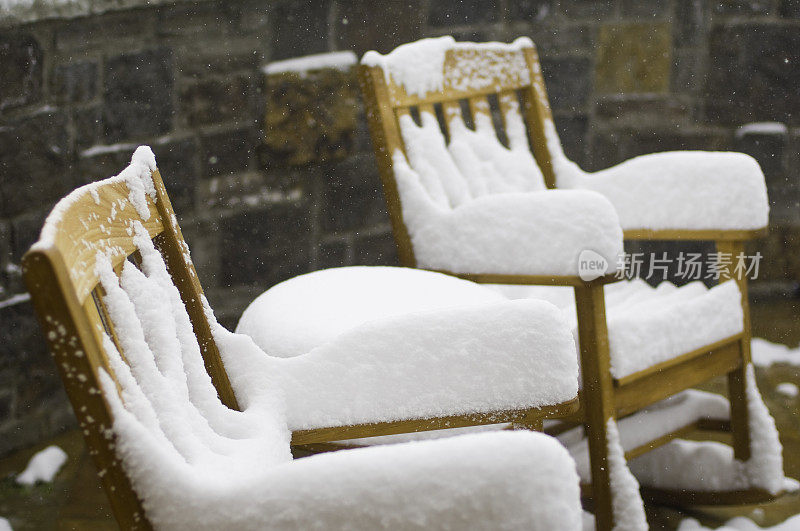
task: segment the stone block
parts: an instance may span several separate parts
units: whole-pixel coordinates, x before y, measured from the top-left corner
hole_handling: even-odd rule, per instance
[[[666,23],[625,23],[604,25],[600,28],[596,67],[595,89],[600,93],[661,92],[667,92],[670,86],[671,54],[672,46],[671,42],[670,25]]]
[[[104,92],[105,104],[104,121],[106,136],[110,143],[132,138],[159,135],[168,132],[172,126],[173,109],[172,104],[173,68],[172,51],[164,47],[139,52],[127,53],[110,58],[106,63],[104,77]]]
[[[795,125],[800,124],[800,98],[796,97],[800,79],[800,35],[795,26],[788,24],[764,23],[748,23],[732,25],[715,26],[710,33],[708,66],[709,71],[705,88],[705,105],[708,119],[715,122],[737,125],[755,121],[776,121]]]
[[[28,210],[38,208],[61,197],[73,188],[73,183],[69,161],[70,156],[68,122],[65,112],[51,111],[15,121],[0,129],[0,197],[3,201],[0,207],[0,217],[9,218]]]
[[[235,2],[215,1],[176,3],[172,2],[158,11],[157,19],[158,21],[156,30],[159,35],[184,38],[196,36],[201,36],[205,41],[212,36],[235,34],[238,20],[238,15],[234,7]]]
[[[82,108],[77,108],[73,110],[72,119],[74,132],[75,150],[84,150],[95,145],[100,144],[104,141],[105,131],[102,107],[97,106]]]
[[[252,155],[255,141],[255,136],[252,128],[245,128],[209,134],[201,137],[200,148],[202,175],[207,177],[227,175],[247,169]]]
[[[623,17],[632,17],[650,20],[666,18],[669,14],[671,5],[669,0],[651,0],[647,1],[635,0],[621,0],[621,13]]]
[[[58,65],[54,68],[50,86],[50,90],[55,101],[59,103],[76,103],[90,101],[96,97],[98,90],[98,78],[99,68],[96,61],[79,61],[71,63]]]
[[[362,112],[358,88],[354,70],[344,71],[333,69],[321,69],[302,76],[290,73],[272,75],[267,78],[266,101],[266,113],[264,121],[264,143],[266,147],[266,159],[279,166],[296,166],[342,159],[352,152],[356,137],[358,116]]]
[[[591,129],[592,139],[591,144],[592,148],[589,169],[593,171],[609,167],[636,156],[657,152],[679,150],[730,150],[731,143],[728,135],[725,131],[707,128],[655,128],[651,129],[627,127],[620,128],[596,127]]]
[[[690,123],[691,113],[690,100],[669,95],[653,94],[632,94],[628,95],[614,95],[597,98],[594,115],[598,121],[611,121],[615,126],[628,125],[636,128],[644,124],[686,124]]]
[[[674,52],[672,58],[672,66],[670,87],[672,92],[689,94],[693,95],[701,89],[704,78],[703,66],[695,49],[679,50]]]
[[[133,10],[109,12],[89,17],[83,17],[61,22],[55,27],[54,38],[56,49],[77,58],[88,53],[92,53],[101,47],[121,51],[129,49],[133,46],[138,47],[151,39],[155,32],[155,16],[156,10],[150,9]]]
[[[561,57],[559,58],[543,58],[541,62],[549,99],[554,110],[564,110],[579,111],[584,110],[591,90],[591,79],[592,67],[590,59],[583,57]]]
[[[511,21],[522,21],[539,23],[550,20],[554,17],[555,13],[554,0],[520,0],[518,1],[510,2],[506,9],[506,16]]]
[[[54,203],[49,205],[44,204],[42,210],[31,211],[14,218],[11,222],[13,233],[13,243],[11,255],[11,263],[19,265],[22,257],[28,250],[33,243],[38,239],[46,217],[50,212]],[[21,271],[13,271],[12,275],[17,276],[16,282],[21,282]],[[11,282],[15,279],[9,279]]]
[[[430,3],[428,21],[431,26],[456,26],[487,23],[495,22],[499,17],[499,10],[497,0],[441,0]]]
[[[216,219],[202,220],[184,220],[181,212],[176,211],[184,238],[190,250],[191,257],[202,286],[206,289],[216,287],[220,281],[219,272],[220,258],[220,232],[219,225]]]
[[[95,146],[83,151],[79,154],[77,167],[77,177],[81,185],[84,184],[108,178],[118,174],[130,163],[131,157],[137,146],[136,144],[118,144],[109,146]]]
[[[701,40],[707,32],[710,18],[710,14],[709,3],[704,0],[675,0],[676,3],[674,12],[673,25],[673,34],[675,46],[679,48],[684,48],[693,47],[699,44]]]
[[[800,18],[800,0],[781,0],[779,7],[779,13],[781,17],[788,18]]]
[[[38,102],[41,98],[43,53],[37,40],[32,35],[10,33],[0,33],[0,73],[0,111]]]
[[[591,0],[571,0],[569,1],[560,3],[561,10],[568,18],[588,18],[598,20],[609,18],[613,16],[616,2],[613,0],[601,0],[597,1]]]
[[[196,47],[189,46],[185,49],[180,50],[180,57],[176,62],[181,75],[194,79],[204,79],[210,76],[226,76],[244,71],[249,72],[255,72],[262,59],[262,53],[258,50],[250,50],[238,52],[225,48],[223,53],[203,52],[198,53]]]
[[[329,50],[329,13],[332,4],[332,0],[286,0],[274,5],[272,20],[272,41],[273,45],[271,59],[276,60],[324,52]]]
[[[250,99],[252,91],[250,79],[246,76],[239,75],[216,79],[204,79],[180,88],[178,96],[180,109],[190,128],[233,121],[243,123],[252,121],[250,105]]]
[[[564,150],[568,158],[583,167],[585,166],[589,152],[587,140],[588,123],[588,117],[582,114],[578,115],[572,114],[557,114],[555,117],[555,124]]]
[[[372,153],[349,157],[343,161],[331,166],[325,171],[321,201],[323,212],[323,229],[328,232],[338,232],[365,228],[389,222],[380,181]]]
[[[220,221],[220,277],[223,285],[256,284],[265,288],[294,276],[310,270],[312,241],[311,223],[307,204],[296,202],[270,205],[266,208],[242,211]]]
[[[720,0],[712,2],[714,14],[720,16],[746,16],[769,15],[773,9],[772,2],[763,1],[741,0]]]
[[[319,245],[317,254],[316,269],[320,269],[345,266],[350,265],[349,246],[345,240],[330,240]]]
[[[165,142],[161,142],[153,146],[158,166],[174,209],[178,215],[184,215],[193,210],[195,205],[195,193],[199,177],[199,156],[198,141],[192,137],[178,139],[172,139]]]
[[[357,265],[374,265],[395,266],[399,265],[395,244],[391,230],[376,234],[361,236],[357,236],[354,245],[354,263]]]
[[[360,57],[365,51],[376,50],[385,54],[401,44],[419,39],[422,35],[424,10],[422,0],[411,0],[403,2],[383,2],[379,9],[375,9],[375,3],[370,0],[338,0],[335,6],[334,32],[335,36],[334,49],[351,49]]]

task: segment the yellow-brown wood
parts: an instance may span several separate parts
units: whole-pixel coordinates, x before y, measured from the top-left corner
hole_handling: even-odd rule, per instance
[[[720,348],[733,345],[738,348],[738,343],[744,335],[740,333],[713,343],[663,362],[651,366],[641,371],[619,378],[614,378],[614,386],[621,387],[639,380],[648,379],[652,376],[679,365],[683,365]]]
[[[599,529],[612,529],[614,521],[608,457],[608,438],[607,429],[609,420],[613,418],[613,386],[610,373],[610,358],[606,322],[603,286],[576,287],[575,292],[582,380],[582,386],[580,396],[585,417],[585,430],[588,441],[592,482],[592,498],[595,503],[595,520]]]
[[[546,186],[551,189],[556,187],[556,177],[553,169],[552,158],[547,142],[547,136],[546,131],[548,124],[553,122],[552,112],[550,107],[536,47],[524,50],[526,66],[530,73],[531,84],[521,89],[521,96],[523,107],[523,115],[528,130],[531,150],[542,173]]]
[[[627,240],[688,240],[711,241],[742,241],[754,239],[766,236],[767,228],[762,229],[746,230],[703,230],[669,229],[656,230],[644,229],[629,229],[624,231],[624,238]]]
[[[415,267],[416,263],[410,238],[403,219],[401,204],[394,175],[392,157],[397,150],[404,154],[403,144],[393,108],[390,104],[389,91],[383,71],[379,68],[362,65],[358,69],[360,86],[362,91],[368,125],[372,140],[393,232],[399,261],[405,267]]]
[[[741,363],[739,352],[738,341],[708,352],[705,356],[694,357],[681,364],[668,367],[658,372],[619,387],[615,390],[614,403],[617,416],[624,416],[706,381],[713,377],[729,373],[739,367]]]
[[[613,275],[607,275],[588,282],[581,279],[577,276],[522,275],[502,274],[484,274],[458,273],[446,270],[434,270],[434,271],[454,276],[477,283],[494,284],[533,285],[566,286],[575,287],[593,285],[601,285],[619,282],[621,279]]]
[[[744,257],[744,244],[740,241],[718,241],[716,244],[717,252],[726,255],[730,258],[728,265],[720,264],[723,274],[723,281],[736,282],[741,293],[741,302],[743,313],[743,321],[744,333],[738,344],[738,350],[740,357],[740,365],[728,373],[728,391],[731,410],[731,420],[733,435],[733,445],[735,457],[742,461],[749,460],[751,453],[748,403],[746,388],[746,372],[751,360],[751,328],[749,307],[747,279],[743,271],[739,277],[734,273],[735,265],[738,255]]]
[[[537,426],[542,419],[557,417],[569,414],[577,410],[578,402],[577,398],[562,404],[557,404],[523,410],[499,411],[462,415],[457,415],[433,418],[412,419],[389,422],[348,426],[342,426],[296,431],[292,433],[292,445],[301,445],[387,435],[491,424],[498,424],[511,422],[527,426]]]

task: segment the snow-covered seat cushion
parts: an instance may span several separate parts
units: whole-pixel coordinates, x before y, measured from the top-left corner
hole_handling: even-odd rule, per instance
[[[617,212],[623,229],[745,230],[762,228],[767,225],[769,211],[765,181],[761,168],[753,158],[746,154],[730,152],[677,151],[651,154],[633,158],[610,168],[593,173],[586,173],[562,156],[553,158],[558,188],[593,190],[601,193],[611,201]]]
[[[679,287],[665,281],[655,289],[641,279],[605,285],[606,310],[612,374],[615,378],[622,378],[660,363],[743,332],[743,317],[740,292],[735,282],[725,282],[709,289],[698,281]],[[561,308],[577,336],[577,320],[572,289],[546,286],[494,286],[497,290],[512,298],[533,298],[547,300]]]
[[[576,397],[578,368],[573,337],[560,311],[547,302],[535,300],[508,300],[476,284],[437,273],[403,268],[366,268],[354,267],[320,271],[300,276],[263,293],[246,311],[236,334],[217,338],[226,368],[241,403],[251,403],[270,385],[281,387],[286,397],[288,423],[292,430],[530,408],[566,402]]]

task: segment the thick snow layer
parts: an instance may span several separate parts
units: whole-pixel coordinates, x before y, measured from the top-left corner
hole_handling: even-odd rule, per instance
[[[764,530],[773,531],[794,531],[800,528],[800,514],[789,517],[783,522],[773,526],[765,527],[761,527],[746,517],[736,517],[726,522],[723,526],[715,528],[718,531],[760,531]],[[696,519],[688,518],[681,521],[677,531],[712,531],[713,528],[702,526]]]
[[[291,430],[536,407],[568,401],[577,395],[577,361],[573,336],[559,311],[547,302],[531,300],[509,301],[488,290],[428,273],[381,267],[365,275],[366,288],[357,287],[360,268],[347,268],[341,271],[322,271],[305,275],[271,289],[254,303],[253,316],[238,329],[258,330],[258,316],[275,316],[277,306],[269,301],[273,291],[280,302],[291,304],[280,320],[281,331],[258,335],[262,349],[249,337],[231,334],[219,326],[214,332],[218,343],[224,346],[223,359],[240,401],[246,403],[264,389],[263,374],[270,374],[286,394],[288,422]],[[383,278],[387,287],[401,279],[404,286],[421,276],[429,276],[421,288],[430,290],[430,295],[420,298],[417,309],[411,300],[378,300],[370,290]],[[328,320],[341,300],[343,307],[365,305],[350,319]],[[304,346],[313,346],[307,353],[286,359],[269,356],[263,352],[295,353]],[[309,336],[301,342],[288,339],[296,334]],[[303,308],[319,305],[319,311],[303,312]],[[412,297],[419,288],[408,288]],[[341,278],[342,284],[326,280]]]
[[[800,392],[797,385],[792,383],[787,382],[783,382],[776,385],[776,390],[778,393],[791,398],[797,397]]]
[[[605,260],[607,274],[615,271],[622,248],[622,238],[618,220],[612,205],[599,194],[580,191],[534,191],[543,188],[541,176],[530,154],[524,152],[519,139],[509,149],[499,144],[489,125],[477,120],[479,129],[473,132],[458,124],[459,118],[450,117],[454,130],[454,141],[447,147],[435,117],[428,113],[421,113],[422,126],[417,126],[409,116],[402,117],[400,123],[408,159],[398,150],[392,158],[405,222],[419,267],[463,273],[484,273],[550,275],[578,275],[578,256],[585,250],[592,250]]]
[[[446,55],[449,50],[489,51],[488,57],[493,57],[492,52],[504,52],[517,51],[534,46],[528,37],[520,37],[510,44],[495,42],[480,43],[464,42],[457,42],[450,36],[423,39],[402,45],[385,55],[370,50],[363,56],[361,63],[370,66],[378,66],[382,68],[388,80],[392,80],[409,94],[423,96],[430,92],[442,90],[447,82],[454,88],[462,90],[484,88],[491,85],[494,78],[501,77],[510,72],[524,76],[528,75],[525,60],[522,54],[514,54],[511,59],[515,64],[515,69],[501,68],[494,60],[479,56],[470,56],[470,60],[456,64],[445,80],[445,63]]]
[[[10,523],[6,518],[0,517],[0,531],[13,531],[13,530]]]
[[[109,261],[98,256],[98,275],[106,293],[105,301],[125,359],[106,335],[104,345],[121,394],[107,372],[100,370],[101,385],[112,409],[116,449],[151,522],[159,529],[311,529],[334,528],[361,529],[579,529],[581,524],[578,478],[568,452],[552,438],[532,432],[508,432],[467,435],[458,438],[319,455],[292,462],[280,369],[290,361],[267,357],[247,337],[230,334],[212,320],[213,329],[244,411],[229,410],[221,404],[206,372],[186,311],[160,257],[142,226],[136,223],[135,242],[142,254],[142,270],[126,262],[118,282]],[[569,353],[572,347],[568,331],[551,307],[535,304],[514,323],[514,316],[498,312],[517,332],[542,319],[549,338],[544,349]],[[357,379],[373,361],[356,350],[361,360],[344,359],[321,368],[337,371],[332,385],[339,383],[351,393],[341,406],[360,401],[346,379]],[[454,342],[453,349],[470,347],[459,337],[453,337],[434,311],[414,320],[421,344],[440,333]],[[400,320],[395,343],[411,343],[407,361],[420,362],[412,334]],[[242,391],[243,371],[258,374],[258,392]],[[303,393],[325,396],[326,390],[312,377],[304,381]],[[456,316],[475,332],[475,313],[469,306]],[[530,347],[543,338],[533,334],[520,339]],[[253,356],[272,363],[252,364]],[[493,313],[494,307],[483,305],[480,310]],[[384,382],[384,394],[392,388]],[[428,357],[439,351],[427,350]]]
[[[642,485],[662,488],[706,491],[713,490],[736,490],[754,487],[764,489],[775,495],[791,484],[784,479],[782,450],[774,420],[770,415],[756,387],[753,366],[749,365],[747,371],[747,392],[751,457],[745,462],[735,460],[731,446],[711,441],[700,442],[676,440],[631,461],[629,466]]]
[[[439,273],[408,268],[355,266],[329,269],[299,276],[274,286],[254,300],[245,310],[235,332],[250,336],[259,347],[273,357],[292,357],[307,353],[316,347],[335,339],[339,335],[368,321],[411,313],[502,301],[502,296],[478,284]]]
[[[623,229],[653,229],[736,230],[759,229],[767,226],[769,209],[766,186],[761,168],[753,158],[746,154],[730,152],[679,151],[658,153],[636,157],[608,169],[592,173],[584,172],[564,155],[553,121],[547,121],[545,127],[558,188],[595,190],[608,198],[616,209]]]
[[[648,527],[642,499],[639,493],[639,485],[627,466],[620,440],[617,425],[612,417],[607,422],[608,449],[607,453],[609,472],[609,479],[612,496],[612,506],[615,531],[633,531],[637,530],[646,531]]]
[[[796,366],[800,366],[800,347],[792,348],[782,344],[773,343],[761,338],[753,338],[751,342],[751,351],[752,361],[755,366],[762,367],[767,367],[773,364],[779,363],[783,363]]]
[[[292,73],[303,74],[309,71],[323,69],[349,70],[353,65],[357,63],[357,58],[353,51],[339,51],[328,53],[316,54],[273,62],[268,64],[263,68],[263,72],[269,75],[284,73]]]
[[[59,446],[49,446],[31,457],[24,471],[16,476],[15,480],[18,484],[27,485],[33,485],[38,482],[50,483],[67,460],[67,454]]]
[[[624,453],[632,450],[704,418],[724,420],[729,418],[729,408],[727,400],[723,396],[696,390],[688,390],[652,405],[634,414],[617,421],[619,440]],[[590,482],[590,474],[588,444],[581,426],[565,432],[558,436],[559,441],[567,447],[575,460],[579,474],[584,482]]]
[[[606,316],[608,329],[612,375],[617,378],[625,377],[659,363],[737,334],[743,331],[743,318],[740,293],[735,282],[726,282],[709,289],[698,281],[679,287],[665,281],[655,289],[642,280],[637,279],[605,285]],[[560,308],[571,325],[577,339],[577,322],[573,289],[566,287],[493,285],[493,289],[512,299],[529,298],[547,300]]]

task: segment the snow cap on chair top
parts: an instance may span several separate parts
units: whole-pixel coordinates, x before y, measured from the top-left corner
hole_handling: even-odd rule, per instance
[[[450,50],[465,50],[511,52],[534,47],[533,42],[527,37],[519,37],[511,43],[489,42],[484,43],[464,42],[456,42],[452,35],[434,38],[428,38],[401,45],[389,53],[384,55],[374,51],[368,51],[361,60],[361,64],[381,67],[387,77],[387,81],[391,78],[397,84],[403,87],[407,93],[422,96],[429,92],[442,90],[445,82],[445,74],[444,69],[446,53]],[[479,83],[488,76],[475,76],[473,71],[471,76],[459,76],[469,80],[473,85],[464,88],[478,88],[474,83]],[[519,73],[528,74],[522,55]],[[488,63],[482,70],[486,71],[490,78],[493,73]],[[473,62],[479,59],[473,58]]]
[[[61,223],[65,215],[75,203],[90,193],[96,203],[99,203],[98,189],[107,184],[117,182],[125,182],[130,191],[129,199],[139,215],[145,222],[149,217],[150,213],[146,203],[145,193],[149,195],[154,202],[156,197],[152,174],[157,168],[156,160],[154,154],[149,146],[143,145],[134,150],[130,164],[116,176],[87,184],[76,189],[58,202],[46,219],[38,241],[33,245],[31,249],[51,247],[55,240],[57,228]]]

